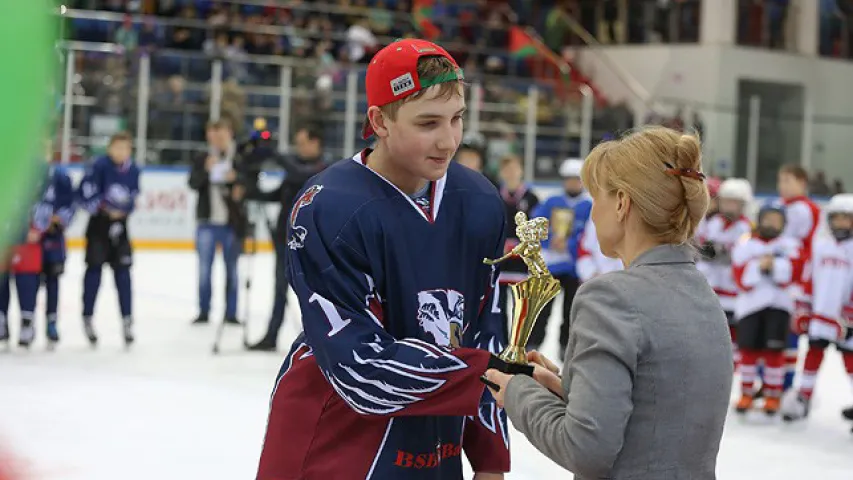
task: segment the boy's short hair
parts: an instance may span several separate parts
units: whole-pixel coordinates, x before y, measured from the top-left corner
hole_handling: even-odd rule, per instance
[[[112,146],[115,142],[124,141],[132,143],[133,139],[132,135],[128,132],[124,131],[120,131],[112,135],[109,140],[108,146]]]
[[[780,168],[779,172],[783,174],[788,174],[792,176],[798,180],[807,183],[809,180],[808,173],[802,166],[794,164],[786,164]]]
[[[227,129],[233,132],[233,128],[229,120],[222,118],[221,119],[209,121],[206,125],[206,130],[214,130]]]
[[[390,44],[376,53],[368,66],[365,83],[368,104],[368,108],[374,106],[379,107],[384,115],[394,119],[401,105],[416,98],[429,87],[439,85],[438,97],[448,99],[461,94],[459,87],[464,78],[463,72],[453,57],[441,47],[429,41],[418,39],[403,39]],[[369,118],[365,118],[361,135],[366,140],[374,134]]]
[[[499,166],[502,169],[509,165],[514,163],[519,165],[523,165],[521,159],[518,155],[514,154],[507,154],[501,158]]]

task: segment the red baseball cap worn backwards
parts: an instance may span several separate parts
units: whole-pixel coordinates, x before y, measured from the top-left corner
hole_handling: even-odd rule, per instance
[[[464,80],[463,72],[451,55],[443,48],[431,42],[420,39],[404,39],[393,42],[376,53],[367,68],[365,83],[368,107],[376,106],[380,107],[407,97],[431,86],[447,82]],[[439,56],[448,59],[456,70],[430,78],[419,78],[417,73],[418,59],[431,56]],[[368,118],[365,118],[362,131],[362,139],[369,139],[374,133]]]

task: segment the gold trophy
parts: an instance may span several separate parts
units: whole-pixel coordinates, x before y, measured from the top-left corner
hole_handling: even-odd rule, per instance
[[[534,325],[543,308],[556,297],[561,288],[560,282],[553,277],[547,267],[542,255],[540,242],[548,238],[549,228],[549,220],[543,217],[539,217],[528,220],[525,212],[518,212],[515,217],[517,236],[521,242],[508,253],[502,257],[494,260],[484,259],[486,265],[495,265],[515,255],[521,257],[528,269],[528,279],[512,285],[513,308],[512,323],[508,345],[498,357],[510,365],[528,365],[525,347]]]
[[[562,242],[564,242],[569,236],[572,230],[574,218],[574,211],[567,208],[553,208],[551,215],[551,226],[555,238]]]

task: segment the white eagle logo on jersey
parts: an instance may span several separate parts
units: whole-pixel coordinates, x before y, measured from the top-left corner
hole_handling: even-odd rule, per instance
[[[308,233],[307,228],[295,224],[300,210],[305,207],[311,204],[318,193],[323,189],[323,185],[313,185],[304,191],[302,195],[296,200],[290,214],[291,236],[288,242],[288,247],[292,250],[296,250],[303,247]]]
[[[132,197],[128,188],[120,184],[111,184],[106,193],[106,197],[109,202],[116,206],[124,206],[129,205]]]
[[[455,348],[461,346],[464,321],[464,297],[460,292],[446,289],[440,289],[418,292],[418,318],[419,326],[427,333],[433,336],[435,343],[440,346],[449,346]]]

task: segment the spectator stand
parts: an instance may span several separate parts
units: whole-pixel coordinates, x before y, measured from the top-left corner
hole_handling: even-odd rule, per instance
[[[209,20],[190,19],[187,12],[180,18],[129,17],[121,13],[70,9],[66,14],[72,21],[74,39],[85,40],[109,38],[120,39],[125,43],[66,42],[72,73],[69,77],[73,114],[68,125],[72,144],[87,148],[96,145],[103,132],[97,127],[102,114],[120,121],[144,138],[141,158],[149,163],[186,163],[195,151],[204,151],[203,125],[212,114],[234,117],[238,129],[248,129],[258,115],[267,119],[269,128],[281,139],[281,148],[286,150],[294,122],[319,121],[325,124],[327,145],[341,157],[364,145],[357,136],[366,101],[362,94],[364,64],[347,59],[348,49],[334,47],[347,39],[330,31],[325,33],[277,25],[229,24],[228,44],[222,30],[211,28]],[[580,155],[584,109],[576,101],[567,103],[555,96],[553,83],[520,76],[521,62],[512,61],[506,49],[471,48],[464,66],[479,101],[472,102],[468,120],[493,141],[493,158],[502,150],[520,153],[530,160],[531,178],[547,178],[553,173],[555,162],[569,155]],[[259,35],[267,35],[268,55],[248,53],[257,49]],[[589,132],[583,140],[587,145],[607,132]],[[146,32],[144,41],[126,32],[129,24],[134,31]],[[239,48],[242,41],[255,47]],[[382,42],[393,40],[389,37],[377,38]],[[535,101],[529,105],[534,91]]]

